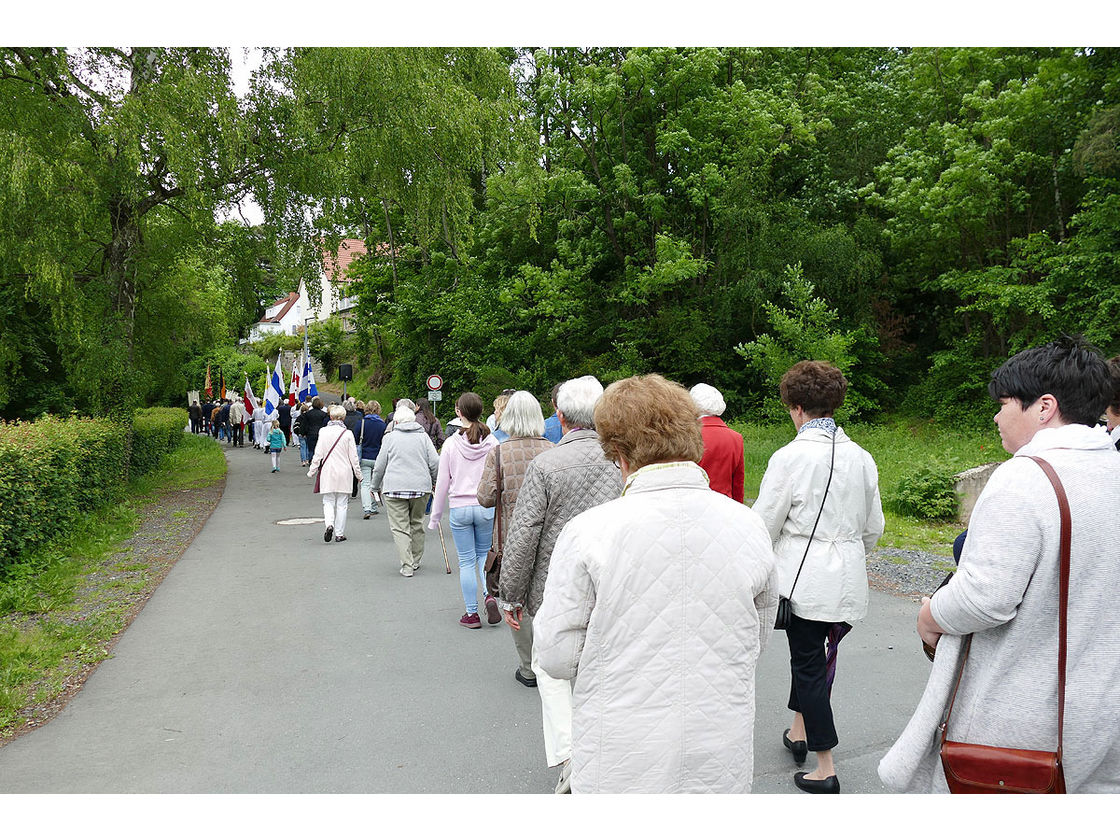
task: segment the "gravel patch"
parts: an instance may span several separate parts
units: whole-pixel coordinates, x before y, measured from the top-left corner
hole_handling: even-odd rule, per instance
[[[955,567],[952,557],[916,550],[887,548],[874,550],[867,556],[867,568],[869,583],[875,589],[892,594],[911,598],[918,602],[925,595],[930,595]]]

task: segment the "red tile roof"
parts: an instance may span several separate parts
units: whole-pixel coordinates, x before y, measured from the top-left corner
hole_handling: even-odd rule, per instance
[[[365,243],[359,239],[348,238],[341,240],[337,254],[333,255],[324,250],[324,270],[330,280],[336,282],[351,280],[346,275],[346,271],[353,260],[367,253]]]

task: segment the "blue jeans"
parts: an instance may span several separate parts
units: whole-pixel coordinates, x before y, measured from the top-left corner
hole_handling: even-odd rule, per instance
[[[450,509],[449,514],[450,527],[459,559],[460,582],[467,614],[478,613],[478,578],[482,579],[484,597],[488,595],[485,586],[484,564],[491,545],[494,523],[494,509],[474,505]]]
[[[310,462],[311,457],[306,436],[298,436],[300,450],[301,462]]]
[[[378,510],[378,506],[373,499],[372,492],[372,477],[376,463],[375,459],[360,459],[360,467],[362,475],[362,479],[360,491],[360,497],[364,513],[371,513]]]

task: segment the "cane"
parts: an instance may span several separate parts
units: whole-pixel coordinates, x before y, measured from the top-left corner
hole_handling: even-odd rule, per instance
[[[441,547],[443,551],[443,555],[445,562],[446,573],[449,575],[452,573],[448,558],[442,530],[442,523],[437,521],[437,529],[438,527],[441,543]]]

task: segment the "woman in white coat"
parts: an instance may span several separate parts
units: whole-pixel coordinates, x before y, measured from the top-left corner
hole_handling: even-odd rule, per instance
[[[308,474],[309,479],[319,473],[319,492],[322,498],[325,526],[324,541],[329,543],[333,537],[337,543],[346,540],[344,533],[349,500],[353,486],[353,479],[361,480],[361,470],[353,434],[344,424],[345,410],[341,405],[331,405],[329,411],[329,422],[321,429]]]
[[[792,616],[786,630],[791,664],[791,686],[788,708],[795,713],[792,725],[783,735],[783,742],[800,766],[810,750],[816,753],[817,769],[794,774],[798,788],[813,793],[839,793],[832,751],[838,742],[830,701],[831,683],[827,671],[825,640],[835,646],[842,634],[866,615],[868,600],[866,556],[883,533],[885,523],[879,494],[877,468],[871,456],[852,441],[831,419],[845,397],[847,382],[839,370],[826,362],[804,361],[793,366],[782,378],[779,392],[797,431],[796,439],[771,456],[754,509],[766,524],[779,559],[780,595],[791,599]]]
[[[622,497],[585,510],[564,525],[552,554],[542,604],[534,619],[536,664],[555,679],[573,679],[571,786],[572,793],[749,793],[753,778],[753,740],[756,664],[773,628],[777,596],[776,559],[763,522],[748,508],[709,488],[706,475],[697,463],[705,450],[693,402],[686,389],[657,375],[633,377],[610,385],[596,406],[593,420],[605,455],[619,464],[625,484]]]

